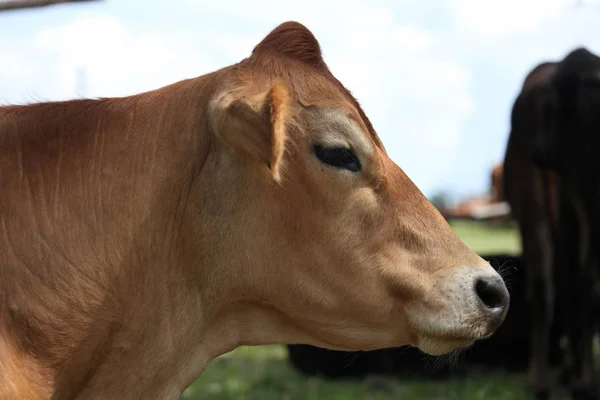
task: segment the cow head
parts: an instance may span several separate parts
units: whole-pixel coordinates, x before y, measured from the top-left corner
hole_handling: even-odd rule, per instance
[[[221,303],[221,315],[237,315],[235,307],[255,310],[251,313],[263,323],[258,333],[243,335],[252,330],[248,321],[238,324],[238,344],[283,343],[306,343],[334,349],[363,350],[412,344],[431,354],[445,353],[491,335],[504,320],[510,299],[503,280],[491,266],[463,244],[437,210],[387,154],[373,127],[357,102],[327,68],[317,40],[304,26],[290,21],[279,26],[258,44],[249,58],[219,72],[222,84],[217,88],[209,108],[211,127],[216,139],[205,168],[213,172],[203,183],[201,220],[193,223],[209,228],[199,234],[209,246],[216,265],[203,277]]]

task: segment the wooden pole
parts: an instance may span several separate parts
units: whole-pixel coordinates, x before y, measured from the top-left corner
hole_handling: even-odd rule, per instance
[[[99,0],[0,0],[0,12],[4,11],[19,10],[17,9],[37,8],[57,4],[63,3],[86,2],[95,1]]]

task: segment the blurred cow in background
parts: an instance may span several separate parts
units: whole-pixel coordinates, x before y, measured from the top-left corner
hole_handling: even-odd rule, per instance
[[[533,149],[533,158],[537,165],[559,176],[561,215],[559,231],[562,236],[561,245],[570,256],[571,264],[560,267],[566,270],[561,277],[570,290],[565,293],[563,310],[567,327],[572,360],[571,374],[574,399],[598,399],[593,354],[593,340],[596,310],[594,293],[597,289],[598,273],[600,206],[600,171],[596,163],[600,142],[597,135],[600,130],[600,58],[583,47],[573,51],[558,65],[550,80],[549,90],[543,101],[542,128],[535,137]]]
[[[500,203],[505,201],[504,189],[503,180],[503,163],[498,163],[493,166],[491,176],[491,203]]]
[[[532,350],[530,370],[532,385],[538,399],[546,399],[550,397],[548,359],[550,326],[559,324],[568,338],[568,355],[571,362],[568,376],[573,399],[597,399],[592,344],[594,329],[594,284],[597,280],[596,254],[598,221],[595,217],[599,203],[600,185],[598,168],[593,165],[594,153],[598,148],[598,140],[593,133],[600,128],[599,112],[600,108],[599,81],[600,59],[585,49],[581,48],[573,51],[560,63],[548,62],[538,65],[527,77],[513,107],[510,136],[505,157],[504,183],[507,198],[521,231],[524,259],[528,273],[528,288],[532,317]]]

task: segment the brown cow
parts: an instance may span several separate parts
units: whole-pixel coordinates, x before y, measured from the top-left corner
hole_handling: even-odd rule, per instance
[[[214,358],[241,345],[304,343],[339,350],[366,350],[410,344],[437,356],[490,336],[507,315],[509,296],[503,281],[490,265],[463,244],[433,206],[388,155],[360,105],[325,66],[318,42],[304,26],[290,21],[277,27],[241,62],[209,74],[134,96],[4,107],[0,109],[0,393],[2,398],[36,399],[107,398],[177,398]]]

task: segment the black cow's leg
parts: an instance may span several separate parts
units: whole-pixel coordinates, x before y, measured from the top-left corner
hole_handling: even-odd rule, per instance
[[[561,364],[559,368],[559,377],[558,377],[560,384],[566,387],[571,387],[571,385],[573,374],[572,368],[573,364],[573,360],[572,356],[573,352],[569,340],[569,336],[567,331],[561,339],[561,345],[560,343],[561,351]],[[561,302],[560,301],[557,297],[557,302]],[[566,340],[563,342],[564,338]]]
[[[529,229],[524,229],[522,238],[535,238],[535,240],[523,240],[523,253],[526,258],[527,263],[528,301],[532,317],[531,336],[531,353],[529,370],[531,386],[537,400],[548,400],[550,396],[550,389],[549,380],[550,376],[549,365],[549,354],[550,336],[554,307],[554,290],[552,276],[552,268],[553,264],[551,248],[550,234],[543,224],[533,225],[533,231],[525,232]]]
[[[574,377],[574,357],[575,353],[571,336],[575,322],[575,314],[573,314],[573,292],[576,288],[576,282],[574,278],[574,271],[577,264],[577,237],[572,234],[574,228],[568,229],[572,225],[568,225],[574,221],[566,219],[563,211],[562,228],[562,233],[555,232],[554,240],[555,246],[554,245],[555,267],[554,272],[556,296],[556,317],[558,320],[558,328],[566,342],[561,345],[563,352],[562,351],[560,374],[560,382],[567,387],[571,387]]]
[[[534,285],[538,287],[533,289],[532,308],[532,341],[530,367],[530,375],[532,384],[536,399],[541,400],[546,400],[550,398],[550,391],[549,380],[550,376],[549,365],[549,339],[552,319],[551,310],[548,303],[552,302],[552,289],[547,280],[542,277],[537,279]]]
[[[571,335],[571,340],[573,344],[573,356],[574,360],[572,388],[572,396],[574,400],[598,400],[598,391],[595,380],[595,370],[593,356],[593,331],[590,325],[585,323],[574,329]]]
[[[596,268],[595,263],[589,262],[582,266],[582,270],[577,275],[577,279],[576,290],[574,290],[573,313],[573,323],[571,327],[572,330],[570,334],[573,352],[573,371],[572,396],[574,400],[598,400],[598,391],[595,378],[595,369],[593,355],[593,346],[594,324],[592,310],[593,312],[593,291],[594,277],[591,273],[593,268]]]
[[[591,248],[590,244],[596,242],[596,234],[591,228],[589,218],[582,203],[578,198],[574,198],[572,204],[576,223],[578,227],[576,268],[572,269],[573,282],[572,293],[572,309],[573,317],[570,326],[571,332],[570,336],[573,352],[573,371],[572,396],[574,400],[598,400],[598,394],[595,379],[595,372],[593,355],[594,313],[594,294],[597,264],[596,259],[596,249]]]

